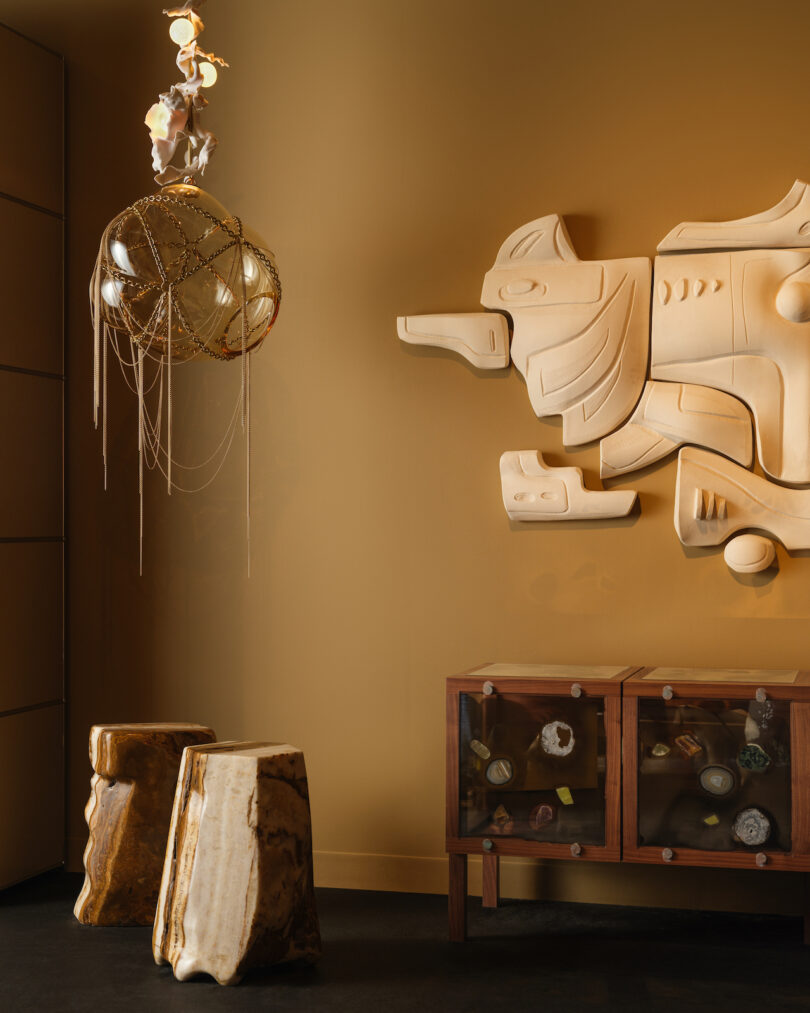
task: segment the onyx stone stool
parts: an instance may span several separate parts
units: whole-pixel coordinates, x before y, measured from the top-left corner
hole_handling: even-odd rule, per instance
[[[186,980],[200,973],[208,973],[221,984],[236,984],[249,968],[301,959],[313,963],[320,955],[320,934],[314,899],[309,795],[303,752],[288,744],[253,742],[226,742],[192,746],[185,750],[178,779],[153,935],[153,953],[157,964],[170,963],[177,979]]]
[[[90,735],[90,757],[93,770],[90,798],[84,811],[90,834],[84,856],[85,881],[74,908],[76,918],[85,924],[102,925],[152,924],[154,920],[174,794],[182,753],[186,746],[216,740],[212,729],[200,725],[171,723],[93,725]]]

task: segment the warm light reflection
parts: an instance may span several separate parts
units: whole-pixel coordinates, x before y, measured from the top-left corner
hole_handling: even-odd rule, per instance
[[[199,70],[202,76],[202,87],[212,87],[216,82],[218,74],[215,66],[211,63],[206,61],[199,64]]]
[[[100,289],[103,300],[111,307],[119,307],[121,304],[121,292],[123,291],[124,283],[121,279],[117,279],[112,277],[107,277],[101,283]]]
[[[169,135],[169,129],[171,122],[171,111],[161,102],[152,105],[148,111],[144,121],[150,131],[150,136],[153,141],[157,139],[166,140]]]
[[[126,274],[134,277],[136,273],[129,256],[129,253],[125,244],[119,240],[111,240],[110,245],[110,253],[115,263],[122,272]]]
[[[196,31],[191,21],[186,18],[175,18],[170,25],[169,33],[172,40],[179,46],[187,46],[196,36]]]

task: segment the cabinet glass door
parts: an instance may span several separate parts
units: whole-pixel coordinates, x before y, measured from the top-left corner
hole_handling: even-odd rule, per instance
[[[638,846],[686,847],[708,851],[791,851],[790,704],[784,701],[680,698],[665,700],[659,697],[639,699]]]
[[[604,697],[576,698],[541,695],[463,693],[459,694],[459,832],[461,836],[506,836],[552,843],[605,845],[605,801],[606,747]]]

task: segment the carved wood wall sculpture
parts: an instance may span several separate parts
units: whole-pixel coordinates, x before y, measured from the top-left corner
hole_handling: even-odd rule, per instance
[[[737,534],[753,527],[782,542],[787,549],[810,548],[810,490],[791,490],[775,483],[810,485],[810,185],[797,180],[785,198],[768,211],[732,222],[682,222],[659,245],[652,278],[648,258],[580,262],[558,214],[540,218],[513,232],[501,247],[483,285],[482,304],[492,312],[399,317],[398,334],[403,341],[454,350],[482,370],[508,367],[509,357],[526,381],[531,406],[538,417],[561,415],[566,447],[600,440],[602,479],[635,472],[680,449],[675,505],[675,529],[684,545],[727,545],[723,556],[731,569],[745,574],[769,568],[775,559],[774,544],[762,534]],[[579,468],[547,468],[539,451],[504,452],[500,465],[504,506],[514,521],[625,517],[637,499],[633,491],[587,491]],[[752,474],[754,436],[764,478]],[[510,350],[508,314],[514,324]]]

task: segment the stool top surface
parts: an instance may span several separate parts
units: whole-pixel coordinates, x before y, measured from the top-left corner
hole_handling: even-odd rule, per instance
[[[113,732],[131,733],[136,732],[156,732],[211,731],[209,727],[201,724],[178,722],[140,722],[138,723],[125,723],[93,724],[91,731],[104,733]]]
[[[238,757],[271,757],[302,753],[300,749],[288,743],[280,743],[257,741],[233,741],[202,743],[187,747],[191,751],[198,753],[215,754]]]

